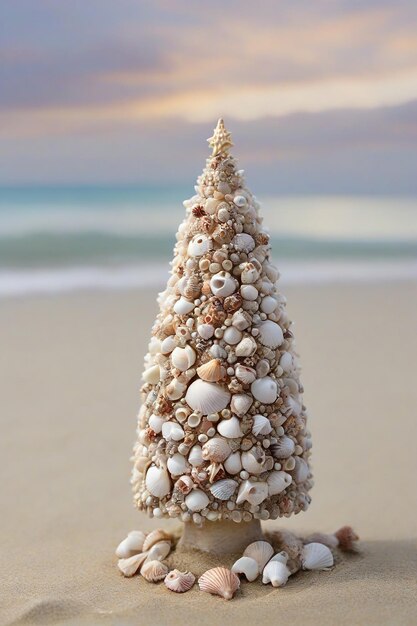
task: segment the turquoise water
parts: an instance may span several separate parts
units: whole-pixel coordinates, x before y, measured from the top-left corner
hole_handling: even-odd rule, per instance
[[[176,229],[184,216],[183,200],[193,195],[193,188],[130,186],[91,187],[48,187],[0,188],[0,294],[37,291],[36,283],[42,277],[43,290],[53,291],[68,283],[68,289],[85,288],[84,284],[102,286],[109,282],[111,287],[145,284],[151,275],[162,283],[172,254]],[[260,197],[265,223],[271,233],[274,259],[278,266],[297,267],[298,276],[311,274],[313,265],[325,274],[336,264],[346,269],[373,264],[400,265],[410,273],[417,259],[417,199],[405,197]],[[148,267],[147,277],[142,277],[139,267]]]

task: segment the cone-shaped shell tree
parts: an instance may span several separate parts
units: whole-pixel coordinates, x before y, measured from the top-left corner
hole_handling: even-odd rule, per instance
[[[306,509],[310,501],[309,492],[312,482],[309,464],[311,441],[306,425],[306,416],[291,324],[286,312],[286,301],[277,285],[279,273],[271,263],[269,236],[262,223],[258,202],[245,185],[243,174],[229,152],[233,141],[220,119],[209,142],[212,152],[195,188],[197,194],[185,202],[186,216],[178,230],[170,279],[159,299],[160,310],[154,325],[145,364],[132,479],[135,504],[151,516],[175,518],[200,526],[205,522],[241,522],[259,526],[259,521],[290,515]]]

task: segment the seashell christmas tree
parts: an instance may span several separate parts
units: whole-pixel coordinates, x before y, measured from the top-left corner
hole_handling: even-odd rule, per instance
[[[159,297],[159,310],[145,362],[132,481],[135,505],[156,518],[177,518],[204,531],[215,522],[240,522],[241,531],[248,524],[257,529],[261,521],[296,514],[307,509],[310,502],[309,491],[313,484],[309,463],[311,440],[307,426],[294,339],[286,309],[286,301],[277,284],[279,273],[271,262],[269,236],[263,224],[259,204],[245,184],[243,173],[230,153],[231,137],[221,118],[209,142],[212,152],[195,188],[196,194],[184,203],[187,215],[178,230],[171,273],[166,289]],[[261,539],[260,531],[254,531],[251,539]]]

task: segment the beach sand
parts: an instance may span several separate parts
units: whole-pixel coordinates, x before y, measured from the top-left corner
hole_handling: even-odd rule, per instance
[[[313,466],[316,483],[309,511],[292,519],[266,523],[265,528],[331,532],[350,523],[362,538],[358,555],[340,556],[332,572],[298,573],[282,590],[244,582],[238,595],[231,603],[199,592],[197,587],[184,595],[171,594],[163,585],[152,585],[139,578],[123,579],[116,567],[115,547],[131,528],[176,527],[174,522],[153,522],[132,508],[129,481],[131,448],[134,440],[141,370],[151,324],[156,313],[155,292],[96,293],[4,301],[0,304],[1,387],[0,488],[1,521],[0,552],[0,624],[134,625],[244,624],[406,625],[417,624],[417,502],[415,489],[417,425],[417,336],[415,332],[417,292],[415,283],[292,287],[286,289],[303,368],[303,378],[313,440]],[[180,560],[198,574],[213,563],[213,558],[187,553]]]

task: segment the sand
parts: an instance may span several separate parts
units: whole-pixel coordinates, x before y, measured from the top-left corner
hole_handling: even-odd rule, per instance
[[[310,511],[293,519],[266,523],[267,529],[282,527],[299,531],[332,531],[349,522],[361,536],[360,554],[340,557],[333,572],[299,573],[282,589],[265,588],[259,583],[243,584],[239,596],[229,603],[194,590],[181,597],[137,578],[127,580],[118,575],[114,546],[133,528],[150,529],[154,524],[132,508],[128,481],[142,360],[156,307],[153,293],[135,292],[80,294],[57,297],[0,302],[1,469],[0,517],[0,624],[134,625],[235,624],[273,623],[330,625],[417,624],[417,502],[415,489],[417,425],[417,337],[415,331],[417,292],[414,284],[400,284],[294,287],[286,289],[302,358],[304,386],[314,444],[313,464],[316,482]],[[187,552],[179,560],[198,574],[215,561]]]

